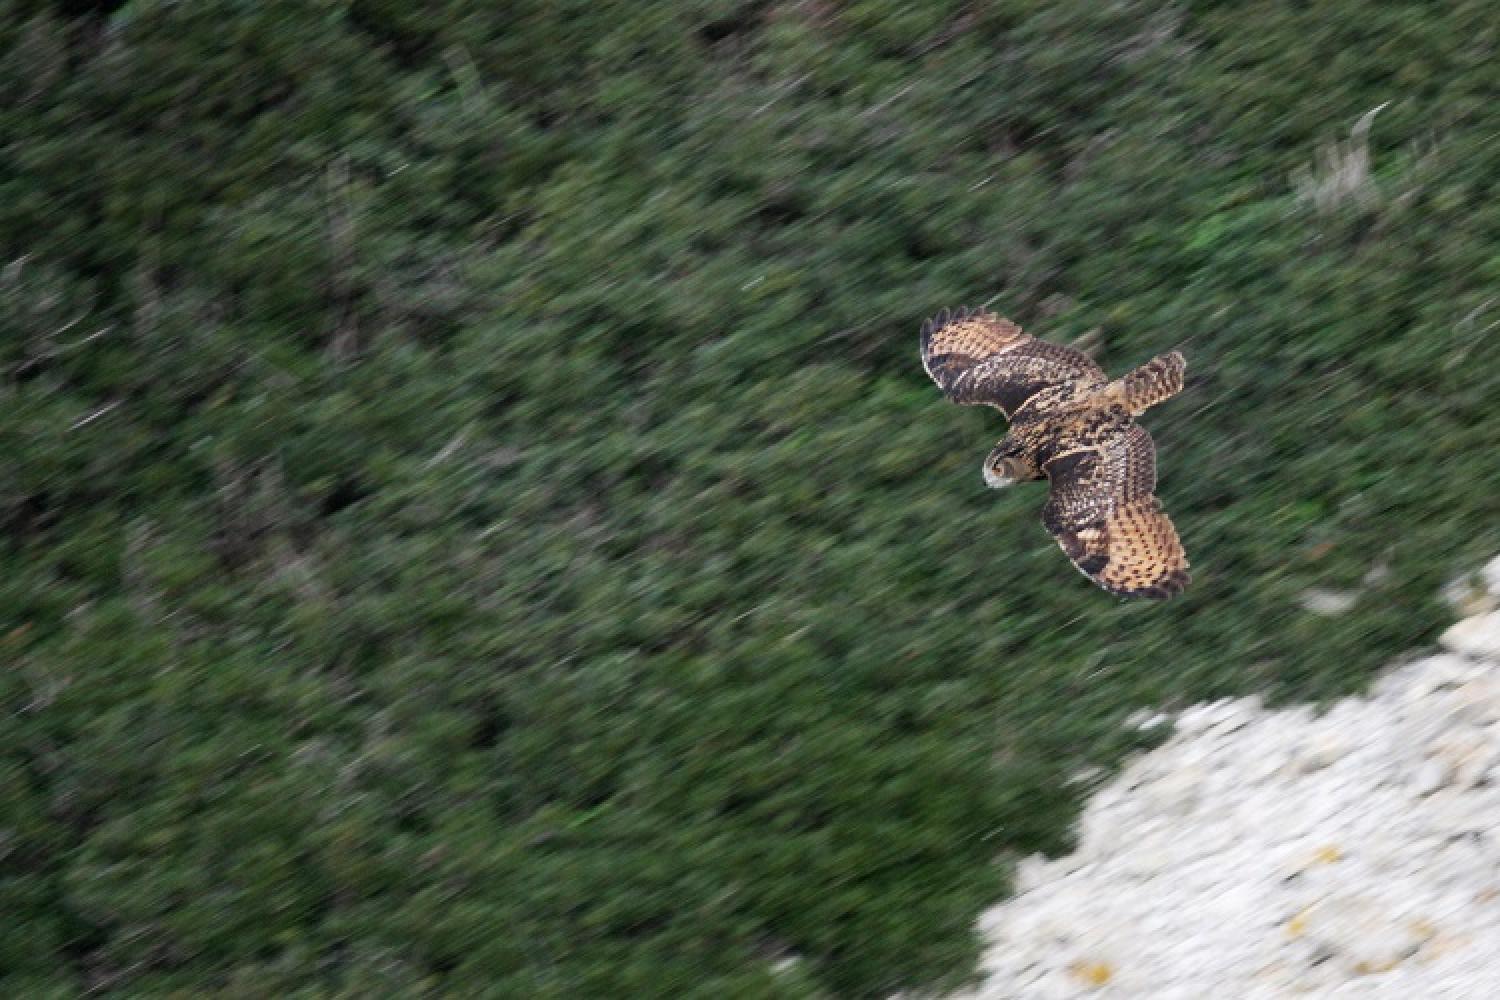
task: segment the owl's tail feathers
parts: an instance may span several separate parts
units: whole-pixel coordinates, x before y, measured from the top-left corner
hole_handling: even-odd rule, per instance
[[[1156,357],[1111,383],[1109,388],[1114,396],[1134,415],[1139,415],[1149,408],[1178,394],[1183,388],[1186,363],[1182,354],[1176,350]]]

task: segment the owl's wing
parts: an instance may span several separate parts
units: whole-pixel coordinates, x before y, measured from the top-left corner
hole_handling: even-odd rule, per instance
[[[960,309],[955,312],[944,310],[922,325],[920,343],[923,366],[947,397],[957,403],[993,405],[1002,410],[1008,419],[1030,398],[1047,387],[1068,383],[1082,383],[1090,386],[1103,385],[1107,380],[1105,374],[1086,354],[1072,348],[1035,339],[1010,321],[989,312]]]
[[[1050,496],[1043,512],[1044,524],[1073,563],[1100,587],[1119,596],[1169,598],[1181,592],[1190,581],[1187,556],[1173,525],[1154,494],[1156,479],[1154,444],[1145,429],[1132,423],[1055,459],[1045,466],[1050,482]]]

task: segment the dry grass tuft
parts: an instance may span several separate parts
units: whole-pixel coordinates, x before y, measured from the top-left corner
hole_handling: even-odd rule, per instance
[[[1331,212],[1346,204],[1367,207],[1378,202],[1379,191],[1371,172],[1368,136],[1374,117],[1390,103],[1385,102],[1367,112],[1356,121],[1346,141],[1333,140],[1320,147],[1315,164],[1294,174],[1292,180],[1300,201],[1311,203],[1319,213]]]

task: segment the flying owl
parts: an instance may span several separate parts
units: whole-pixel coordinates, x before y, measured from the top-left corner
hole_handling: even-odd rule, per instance
[[[1156,498],[1155,448],[1150,436],[1133,418],[1182,390],[1185,358],[1176,351],[1156,357],[1117,380],[1110,380],[1096,363],[1079,350],[1035,339],[1011,322],[987,311],[945,310],[922,325],[920,343],[923,367],[949,399],[960,404],[987,404],[1001,410],[1011,426],[983,463],[983,479],[992,488],[1048,478],[1051,493],[1042,513],[1044,524],[1073,563],[1100,587],[1119,596],[1169,598],[1181,592],[1190,581],[1187,556],[1172,523]]]

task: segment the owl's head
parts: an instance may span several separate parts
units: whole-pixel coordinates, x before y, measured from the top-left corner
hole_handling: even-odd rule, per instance
[[[983,467],[983,475],[986,485],[995,489],[1003,488],[1030,478],[1023,462],[1012,452],[1007,442],[1001,442],[986,457]]]

